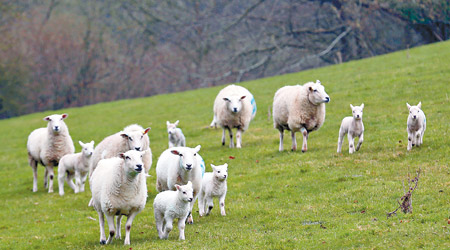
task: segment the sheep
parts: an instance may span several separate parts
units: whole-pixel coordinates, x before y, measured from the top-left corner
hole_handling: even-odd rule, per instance
[[[223,128],[222,139],[222,145],[225,145],[225,131],[228,130],[230,138],[229,148],[233,148],[234,146],[232,129],[237,127],[236,138],[236,147],[241,149],[242,143],[242,133],[247,130],[251,121],[255,117],[257,109],[255,100],[253,96],[246,88],[235,85],[229,85],[220,91],[215,99],[213,111],[214,111],[214,117],[210,127],[218,125]]]
[[[59,195],[64,196],[64,178],[67,172],[67,182],[69,186],[73,189],[75,193],[84,192],[84,186],[89,170],[89,162],[91,158],[92,154],[94,150],[94,140],[88,143],[78,142],[82,148],[82,152],[73,154],[68,154],[62,157],[59,163],[58,172]],[[72,180],[75,176],[75,186]]]
[[[91,162],[90,167],[90,176],[91,176],[97,165],[100,160],[116,156],[129,150],[145,151],[146,153],[143,158],[144,164],[145,174],[149,174],[148,173],[151,167],[152,161],[152,154],[150,148],[150,143],[148,135],[149,128],[143,129],[140,125],[134,124],[126,127],[121,131],[105,138],[98,144],[93,153]]]
[[[184,147],[186,146],[185,137],[180,128],[176,128],[179,123],[178,119],[175,123],[171,123],[168,121],[166,122],[167,126],[168,135],[169,141],[169,148],[174,147]]]
[[[283,142],[284,130],[288,130],[291,131],[292,144],[292,151],[297,150],[297,145],[295,133],[299,131],[303,133],[303,139],[302,152],[307,152],[307,141],[309,133],[318,129],[322,126],[325,119],[325,103],[329,103],[330,99],[324,88],[319,80],[315,82],[309,82],[303,85],[287,86],[280,88],[275,94],[273,104],[273,115],[274,127],[279,130],[280,137],[279,152],[283,151]]]
[[[423,142],[423,136],[426,129],[426,117],[424,113],[421,109],[421,102],[416,106],[412,106],[407,103],[406,103],[409,110],[409,115],[407,121],[408,144],[407,149],[409,151],[411,150],[413,146],[420,146]]]
[[[211,165],[213,172],[209,172],[205,174],[202,180],[202,186],[199,195],[198,199],[199,215],[201,216],[205,215],[205,209],[208,216],[213,207],[213,197],[219,197],[219,201],[221,213],[222,217],[226,215],[225,210],[225,199],[227,191],[227,177],[228,175],[227,170],[228,164],[216,166],[212,164]]]
[[[67,118],[68,114],[65,113],[61,115],[56,114],[45,117],[43,120],[48,122],[47,128],[39,128],[31,132],[28,138],[27,147],[29,164],[33,170],[33,192],[37,192],[37,167],[39,162],[45,167],[44,182],[44,187],[47,188],[49,193],[53,193],[53,184],[54,174],[53,167],[58,166],[60,159],[65,155],[74,153],[75,148],[67,126],[63,120]],[[48,182],[48,176],[50,180]]]
[[[342,121],[339,132],[338,145],[337,149],[337,153],[341,153],[342,144],[344,135],[348,133],[349,149],[349,153],[351,154],[355,152],[354,142],[354,138],[356,137],[360,138],[356,147],[356,151],[359,150],[363,142],[364,131],[364,127],[362,119],[363,115],[364,103],[360,106],[354,106],[350,104],[352,111],[352,117],[345,117]]]
[[[92,196],[91,204],[98,213],[100,226],[100,244],[110,244],[115,234],[117,239],[121,238],[120,228],[121,226],[121,216],[127,215],[126,230],[124,245],[130,245],[130,234],[132,222],[136,215],[142,211],[146,205],[147,193],[146,175],[140,172],[144,171],[143,164],[143,158],[145,152],[130,150],[116,157],[100,160],[91,177],[90,181]],[[109,236],[107,241],[106,239],[104,225],[104,216],[105,214],[109,229]],[[114,218],[117,214],[117,227],[115,227]]]
[[[168,190],[157,194],[154,200],[153,206],[157,232],[160,239],[168,239],[169,234],[173,227],[173,221],[176,217],[178,219],[179,237],[180,240],[185,240],[185,236],[184,232],[185,226],[185,222],[190,212],[190,203],[192,203],[194,199],[192,183],[190,180],[186,185],[181,186],[175,183],[175,187],[176,191]]]
[[[159,158],[156,167],[156,173],[157,177],[156,186],[157,191],[160,192],[167,190],[176,190],[175,184],[184,185],[189,181],[193,182],[194,198],[190,205],[190,212],[191,212],[195,201],[201,188],[202,172],[202,162],[204,166],[203,160],[198,153],[201,147],[199,144],[196,148],[182,147],[174,147],[164,151]],[[188,224],[193,224],[193,219],[192,214],[190,214],[187,219]]]

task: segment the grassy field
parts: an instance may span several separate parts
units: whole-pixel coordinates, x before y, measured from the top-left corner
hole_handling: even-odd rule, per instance
[[[449,202],[450,171],[449,167],[450,139],[450,107],[449,103],[450,65],[450,41],[391,54],[329,67],[242,83],[255,97],[258,107],[258,112],[248,131],[243,135],[243,149],[231,149],[220,145],[221,130],[207,128],[212,118],[212,103],[221,87],[94,105],[86,107],[40,113],[0,121],[0,205],[0,249],[100,249],[98,220],[97,213],[87,205],[91,195],[87,184],[87,192],[75,195],[66,183],[66,196],[59,197],[55,181],[55,193],[49,194],[43,188],[43,167],[39,168],[39,192],[32,193],[32,171],[27,162],[26,141],[31,130],[47,125],[42,118],[49,114],[67,112],[70,116],[66,120],[78,153],[80,147],[77,140],[98,142],[132,122],[151,127],[150,137],[154,163],[148,179],[148,205],[134,220],[131,236],[131,249],[169,248],[192,249],[244,249],[379,248],[428,248],[439,249],[450,248]],[[178,230],[176,226],[167,241],[159,240],[155,228],[152,205],[155,194],[155,167],[158,157],[167,146],[166,120],[179,120],[189,146],[203,145],[200,152],[207,164],[207,171],[211,171],[209,164],[229,163],[228,195],[226,201],[227,217],[220,216],[217,200],[211,216],[199,218],[197,204],[194,208],[194,224],[186,227],[186,242],[178,241]],[[278,152],[278,134],[268,117],[267,111],[272,102],[275,91],[285,85],[300,84],[320,78],[332,100],[327,106],[326,121],[320,130],[309,135],[308,152]],[[352,155],[348,155],[348,144],[345,139],[342,154],[336,153],[339,126],[343,117],[351,115],[349,104],[359,105],[364,102],[365,140],[360,151]],[[407,152],[406,122],[408,114],[406,102],[416,105],[420,101],[428,119],[423,146]],[[386,218],[386,213],[397,208],[397,199],[403,195],[403,183],[409,174],[413,177],[418,168],[422,169],[419,185],[413,196],[413,213]],[[129,249],[116,239],[108,249]],[[285,148],[290,149],[290,138],[286,135]],[[300,133],[297,138],[301,146]]]

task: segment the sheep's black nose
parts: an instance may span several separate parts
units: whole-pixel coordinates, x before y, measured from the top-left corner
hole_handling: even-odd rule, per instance
[[[136,152],[137,151],[140,151],[140,147],[135,147]]]
[[[186,164],[186,167],[189,171],[192,167],[192,164]]]
[[[329,102],[330,100],[330,98],[329,97],[325,97],[326,102]]]
[[[55,126],[54,129],[56,131],[60,130],[59,129],[59,126]]]
[[[189,198],[189,202],[192,202],[193,198]]]
[[[228,177],[226,176],[228,175],[224,175],[224,178]]]
[[[237,108],[233,108],[233,111],[236,112],[237,112]]]
[[[138,171],[138,172],[142,171],[142,165],[141,164],[137,164],[136,167],[136,171]]]
[[[414,114],[413,118],[416,119],[416,116]]]

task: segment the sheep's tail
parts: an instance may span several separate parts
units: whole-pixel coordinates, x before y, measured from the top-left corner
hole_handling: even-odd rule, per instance
[[[93,198],[91,198],[88,205],[89,207],[93,207]]]

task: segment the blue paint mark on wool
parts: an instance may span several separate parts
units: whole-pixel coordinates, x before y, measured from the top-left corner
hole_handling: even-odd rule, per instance
[[[255,115],[255,114],[257,110],[257,108],[255,100],[253,96],[252,95],[251,103],[253,108],[252,112],[252,116]]]

